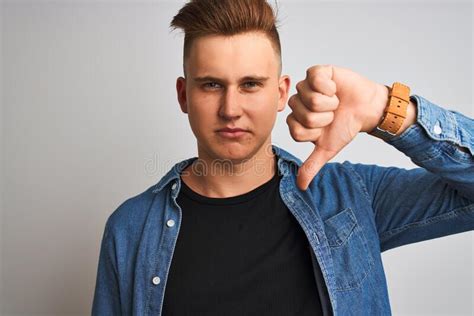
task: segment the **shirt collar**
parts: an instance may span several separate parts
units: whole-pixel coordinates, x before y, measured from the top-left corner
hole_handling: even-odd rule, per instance
[[[181,161],[175,164],[161,179],[156,185],[152,192],[157,193],[160,191],[171,182],[176,182],[173,180],[180,180],[180,175],[183,170],[195,160],[199,157],[193,157]],[[278,157],[278,167],[281,173],[285,171],[280,169],[282,168],[280,161],[282,160],[293,163],[299,166],[302,164],[301,160],[293,155],[287,151],[273,144],[272,145],[272,150],[274,154]]]

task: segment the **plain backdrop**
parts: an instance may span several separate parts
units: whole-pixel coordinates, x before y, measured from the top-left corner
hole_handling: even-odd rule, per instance
[[[96,275],[100,242],[107,217],[126,199],[140,193],[157,182],[176,161],[197,155],[196,143],[185,114],[180,111],[175,92],[175,79],[182,74],[182,34],[169,31],[168,24],[185,1],[9,1],[1,3],[1,88],[2,98],[0,139],[1,275],[1,315],[89,315]],[[334,64],[349,68],[375,81],[389,85],[399,80],[410,86],[413,92],[445,108],[459,111],[473,118],[472,77],[472,27],[473,3],[468,1],[280,1],[280,31],[283,53],[283,72],[292,78],[292,95],[295,82],[304,79],[306,68],[318,64]],[[393,315],[473,315],[473,231],[391,249],[383,255]],[[361,133],[333,161],[349,161],[410,168],[417,167],[404,154],[380,140]],[[290,136],[285,120],[291,109],[287,106],[278,116],[272,136],[273,142],[304,160],[312,150],[312,143],[296,143]]]

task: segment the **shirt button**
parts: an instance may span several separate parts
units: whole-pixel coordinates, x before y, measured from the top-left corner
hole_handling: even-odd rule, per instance
[[[171,186],[172,190],[176,190],[175,189],[177,185],[176,183],[173,183],[172,188]]]
[[[158,276],[154,276],[156,277],[153,277],[152,282],[155,286],[156,285],[160,284],[161,280]]]
[[[171,219],[169,220],[168,220],[166,224],[167,224],[168,227],[173,227],[175,225],[175,221]]]
[[[438,123],[434,126],[433,131],[434,133],[438,135],[442,133],[442,130],[440,126],[439,127],[439,123]]]

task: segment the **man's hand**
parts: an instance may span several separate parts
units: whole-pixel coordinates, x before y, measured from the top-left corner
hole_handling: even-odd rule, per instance
[[[359,132],[369,132],[377,126],[382,116],[387,103],[389,90],[386,86],[372,81],[348,69],[331,65],[317,65],[308,69],[305,79],[296,84],[297,93],[291,96],[288,103],[293,112],[285,120],[289,126],[291,136],[298,142],[310,141],[315,144],[315,149],[299,169],[297,176],[297,184],[300,189],[306,190],[309,184],[322,167],[356,137]]]

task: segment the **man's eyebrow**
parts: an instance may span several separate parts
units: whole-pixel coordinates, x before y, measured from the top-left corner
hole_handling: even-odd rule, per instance
[[[250,75],[242,78],[238,81],[258,81],[262,82],[266,81],[271,78],[269,77],[254,75]],[[210,81],[215,82],[220,82],[224,81],[220,79],[215,77],[209,76],[204,76],[202,77],[197,77],[193,78],[193,81],[198,82],[206,82]]]
[[[271,78],[269,77],[260,76],[254,75],[250,75],[252,76],[246,76],[241,79],[241,81],[266,81]]]
[[[197,77],[193,78],[193,81],[198,82],[205,82],[209,81],[220,82],[221,80],[217,78],[210,76],[204,76],[202,77]]]

